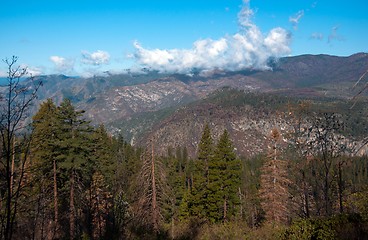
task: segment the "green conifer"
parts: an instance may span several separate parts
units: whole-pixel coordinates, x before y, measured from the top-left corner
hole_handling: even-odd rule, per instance
[[[215,150],[213,159],[209,163],[209,167],[208,202],[208,216],[210,221],[215,222],[222,220],[226,220],[235,215],[236,207],[239,203],[238,190],[241,184],[241,162],[236,156],[233,145],[229,137],[227,130],[225,130],[221,136]]]
[[[57,108],[52,99],[48,99],[40,105],[40,109],[33,117],[32,128],[33,126],[33,132],[31,144],[31,165],[33,172],[32,177],[36,191],[39,191],[38,195],[42,196],[43,202],[39,202],[41,211],[45,214],[45,218],[54,218],[52,219],[45,219],[47,223],[52,223],[52,226],[49,226],[54,236],[58,236],[60,226],[58,225],[59,218],[58,183],[57,185],[59,172],[58,171],[57,155],[59,154],[57,144],[57,134],[59,126],[60,126],[57,117]],[[53,192],[53,197],[49,199],[50,193]],[[50,206],[42,208],[41,206]],[[38,236],[41,238],[44,236]]]
[[[69,190],[69,229],[70,239],[74,239],[76,232],[76,220],[78,217],[76,209],[76,200],[81,198],[76,197],[76,187],[82,185],[84,179],[90,180],[93,169],[93,158],[89,157],[92,151],[91,146],[92,146],[90,133],[92,129],[89,125],[89,123],[82,118],[83,111],[77,111],[74,107],[69,99],[64,99],[58,109],[58,119],[60,123],[60,126],[58,134],[58,146],[60,149],[60,153],[57,157],[60,163],[59,165],[65,174],[68,182]]]
[[[213,157],[213,140],[211,135],[211,131],[207,123],[204,128],[202,136],[199,144],[198,151],[198,159],[194,163],[194,172],[192,182],[192,190],[190,198],[190,204],[189,204],[192,216],[197,216],[202,218],[207,216],[208,212],[207,206],[208,184],[209,167],[209,163]]]

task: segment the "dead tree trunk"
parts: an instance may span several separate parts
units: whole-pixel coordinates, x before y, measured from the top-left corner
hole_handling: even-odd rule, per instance
[[[339,206],[340,214],[343,213],[343,183],[342,172],[342,168],[343,162],[339,162],[338,165],[338,192],[339,202]]]
[[[58,236],[58,216],[58,193],[57,182],[56,165],[56,161],[54,158],[53,165],[53,174],[54,196],[54,234],[57,239]]]
[[[152,220],[153,228],[155,232],[158,232],[159,228],[158,222],[159,214],[157,204],[157,193],[155,173],[155,168],[154,149],[153,143],[152,141],[151,152],[151,171],[152,197]]]
[[[0,216],[0,238],[2,239],[9,240],[13,238],[14,226],[18,209],[17,208],[18,202],[21,195],[21,185],[24,175],[24,166],[26,158],[16,166],[15,159],[16,152],[13,151],[14,147],[12,143],[19,132],[20,129],[24,127],[24,121],[23,121],[32,102],[36,98],[36,94],[41,84],[40,82],[34,86],[27,87],[21,84],[20,79],[27,76],[27,69],[25,68],[15,67],[18,58],[14,56],[10,59],[3,60],[6,65],[8,70],[7,83],[4,90],[1,94],[0,99],[0,133],[2,148],[0,162],[3,167],[1,173],[5,179],[2,183],[5,192],[0,201],[6,204],[1,206],[0,212],[4,213]]]
[[[304,200],[304,205],[305,217],[308,218],[310,217],[309,202],[309,196],[308,185],[306,181],[305,172],[303,168],[302,173],[302,179]]]
[[[75,239],[75,213],[74,196],[74,180],[75,182],[74,175],[74,170],[71,170],[70,188],[70,211],[69,215],[70,233],[70,239],[73,240]]]
[[[142,161],[142,166],[139,174],[136,179],[137,189],[135,198],[136,200],[133,206],[135,209],[135,219],[140,227],[142,227],[151,230],[154,235],[156,235],[160,232],[161,212],[162,196],[164,195],[168,196],[168,191],[166,183],[166,179],[160,160],[156,158],[154,150],[154,144],[152,140],[149,147],[141,157]]]

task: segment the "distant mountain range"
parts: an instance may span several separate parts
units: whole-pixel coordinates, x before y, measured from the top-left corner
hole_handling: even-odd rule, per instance
[[[231,72],[216,70],[209,72],[196,72],[190,75],[174,74],[164,74],[153,71],[147,71],[143,74],[131,74],[111,75],[104,77],[82,78],[59,75],[39,76],[34,79],[43,82],[43,87],[39,90],[37,104],[48,98],[53,98],[57,104],[64,98],[70,98],[76,107],[86,111],[86,117],[96,124],[104,123],[113,134],[121,133],[133,143],[144,144],[144,139],[153,138],[160,139],[160,144],[168,147],[172,143],[177,146],[181,140],[194,151],[198,137],[204,122],[212,122],[220,129],[225,127],[239,130],[231,132],[243,145],[241,152],[245,154],[250,150],[245,147],[249,141],[256,141],[255,136],[260,134],[255,129],[267,131],[265,126],[251,117],[259,114],[256,109],[246,104],[240,106],[232,105],[228,108],[211,103],[209,96],[220,89],[227,88],[243,90],[250,92],[273,94],[292,97],[348,99],[357,93],[351,87],[368,68],[368,53],[359,53],[348,57],[341,57],[325,55],[304,55],[269,61],[270,70],[264,71],[249,69],[241,71]],[[244,131],[250,127],[240,123],[252,121],[257,127],[250,131]],[[167,134],[176,134],[176,140],[171,139]],[[259,143],[259,150],[264,147],[264,143]],[[186,127],[179,127],[174,129],[175,124]],[[262,137],[267,133],[263,132]]]

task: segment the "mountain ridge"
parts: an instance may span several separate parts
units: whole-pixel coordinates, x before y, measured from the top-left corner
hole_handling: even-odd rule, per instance
[[[77,109],[85,109],[85,116],[95,125],[103,123],[112,134],[122,134],[128,141],[132,140],[132,143],[144,144],[143,138],[152,138],[148,132],[160,126],[178,111],[187,108],[191,103],[205,99],[213,93],[224,88],[236,89],[246,92],[273,94],[295,97],[300,97],[316,99],[325,98],[349,99],[356,94],[351,88],[358,79],[368,68],[368,53],[358,53],[347,57],[342,57],[327,55],[304,55],[281,58],[277,60],[270,60],[271,70],[264,71],[253,69],[247,69],[240,71],[229,72],[221,70],[202,72],[198,71],[190,75],[161,73],[146,70],[144,74],[134,74],[130,73],[117,75],[97,76],[90,78],[70,77],[63,75],[35,76],[34,81],[42,81],[44,86],[38,92],[39,96],[35,106],[50,97],[58,104],[64,98],[70,98]],[[235,116],[236,109],[227,114]],[[25,80],[23,84],[31,84]],[[229,121],[235,120],[228,117]],[[187,115],[192,115],[189,111]],[[38,109],[35,107],[34,112]]]

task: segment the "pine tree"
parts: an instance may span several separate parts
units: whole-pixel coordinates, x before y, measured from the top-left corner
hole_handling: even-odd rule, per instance
[[[114,191],[121,193],[128,198],[132,196],[131,191],[132,182],[134,182],[135,176],[139,171],[141,167],[141,162],[142,148],[135,148],[125,141],[122,136],[118,136],[117,140],[114,141],[113,150],[115,158],[116,166],[115,174],[116,176],[114,184]]]
[[[163,158],[163,163],[165,167],[165,171],[167,174],[167,182],[170,187],[172,191],[172,199],[167,199],[167,204],[170,200],[172,206],[166,206],[168,211],[166,216],[163,216],[167,219],[171,218],[172,225],[174,225],[174,219],[177,219],[179,209],[181,201],[186,201],[186,205],[188,203],[187,199],[183,199],[185,193],[187,192],[185,175],[184,171],[185,165],[182,158],[182,151],[180,147],[177,148],[175,155],[173,154],[174,150],[169,147],[167,156]]]
[[[98,169],[103,173],[104,177],[109,184],[112,184],[114,180],[113,180],[116,176],[115,171],[116,173],[116,162],[113,157],[113,146],[112,141],[113,143],[112,137],[109,136],[104,126],[105,125],[100,125],[92,134],[93,152],[93,156],[96,167]]]
[[[241,162],[236,156],[234,149],[226,129],[221,136],[215,150],[214,157],[209,163],[209,182],[208,187],[209,191],[208,196],[208,216],[211,222],[216,222],[229,219],[236,214],[236,206],[240,204],[240,201],[238,195],[239,188],[241,184]]]
[[[112,139],[112,151],[114,164],[114,178],[106,181],[110,186],[114,202],[114,208],[112,222],[113,220],[113,230],[108,233],[115,236],[123,236],[127,230],[129,220],[131,220],[130,211],[131,207],[135,204],[130,205],[127,203],[132,203],[136,200],[137,182],[138,175],[141,168],[142,163],[141,161],[142,149],[133,147],[123,139],[122,135]]]
[[[114,140],[107,132],[104,125],[99,125],[93,132],[91,135],[91,148],[90,159],[92,166],[94,172],[92,176],[90,189],[88,194],[89,198],[87,211],[90,211],[92,224],[90,227],[92,228],[92,237],[95,239],[102,239],[108,237],[106,230],[110,223],[107,217],[109,213],[109,210],[112,206],[113,195],[112,192],[112,187],[116,184],[117,178],[116,180],[117,163],[116,163],[113,150]],[[86,179],[87,183],[90,180]]]
[[[211,135],[211,131],[207,123],[204,128],[200,142],[198,148],[198,156],[194,164],[194,172],[192,180],[192,190],[190,198],[190,204],[189,204],[192,217],[193,216],[197,216],[201,218],[208,216],[207,201],[208,190],[209,174],[209,163],[213,157],[213,140]]]
[[[107,221],[109,210],[111,206],[111,193],[108,191],[103,175],[98,171],[93,174],[92,179],[91,192],[92,218],[92,233],[93,239],[103,239],[106,233]]]
[[[60,128],[58,134],[58,146],[60,149],[60,153],[57,158],[63,171],[64,171],[69,179],[69,227],[70,239],[75,239],[76,229],[76,219],[77,215],[75,199],[76,201],[76,193],[75,191],[77,186],[82,183],[83,177],[87,178],[91,176],[93,164],[89,156],[92,151],[91,146],[90,135],[91,129],[88,123],[82,117],[83,111],[76,111],[74,107],[69,99],[64,99],[58,109],[58,119],[60,122]]]
[[[189,217],[192,211],[190,206],[192,203],[193,199],[192,192],[194,169],[195,168],[194,164],[194,160],[190,158],[189,159],[187,158],[185,166],[183,179],[184,183],[183,188],[184,189],[182,198],[179,204],[178,212],[179,218],[179,219],[183,220]],[[185,148],[184,153],[187,152]]]
[[[281,137],[279,132],[275,127],[271,132],[271,137],[273,145],[274,145],[269,155],[262,168],[261,181],[261,186],[260,193],[262,201],[261,203],[262,207],[265,212],[265,216],[267,221],[271,222],[286,223],[289,215],[288,208],[289,189],[290,181],[288,177],[287,166],[287,162],[279,158],[278,149],[277,144]]]
[[[57,236],[59,227],[58,223],[59,219],[59,213],[57,175],[58,175],[56,158],[58,153],[57,143],[57,133],[59,125],[57,117],[57,107],[51,99],[49,99],[41,104],[38,112],[34,115],[32,124],[33,128],[33,136],[31,144],[31,150],[34,173],[34,177],[39,181],[34,181],[43,185],[38,187],[43,191],[47,189],[53,189],[53,218],[54,223],[52,229],[53,235]],[[52,178],[52,182],[48,181]],[[41,209],[46,211],[46,209]]]

